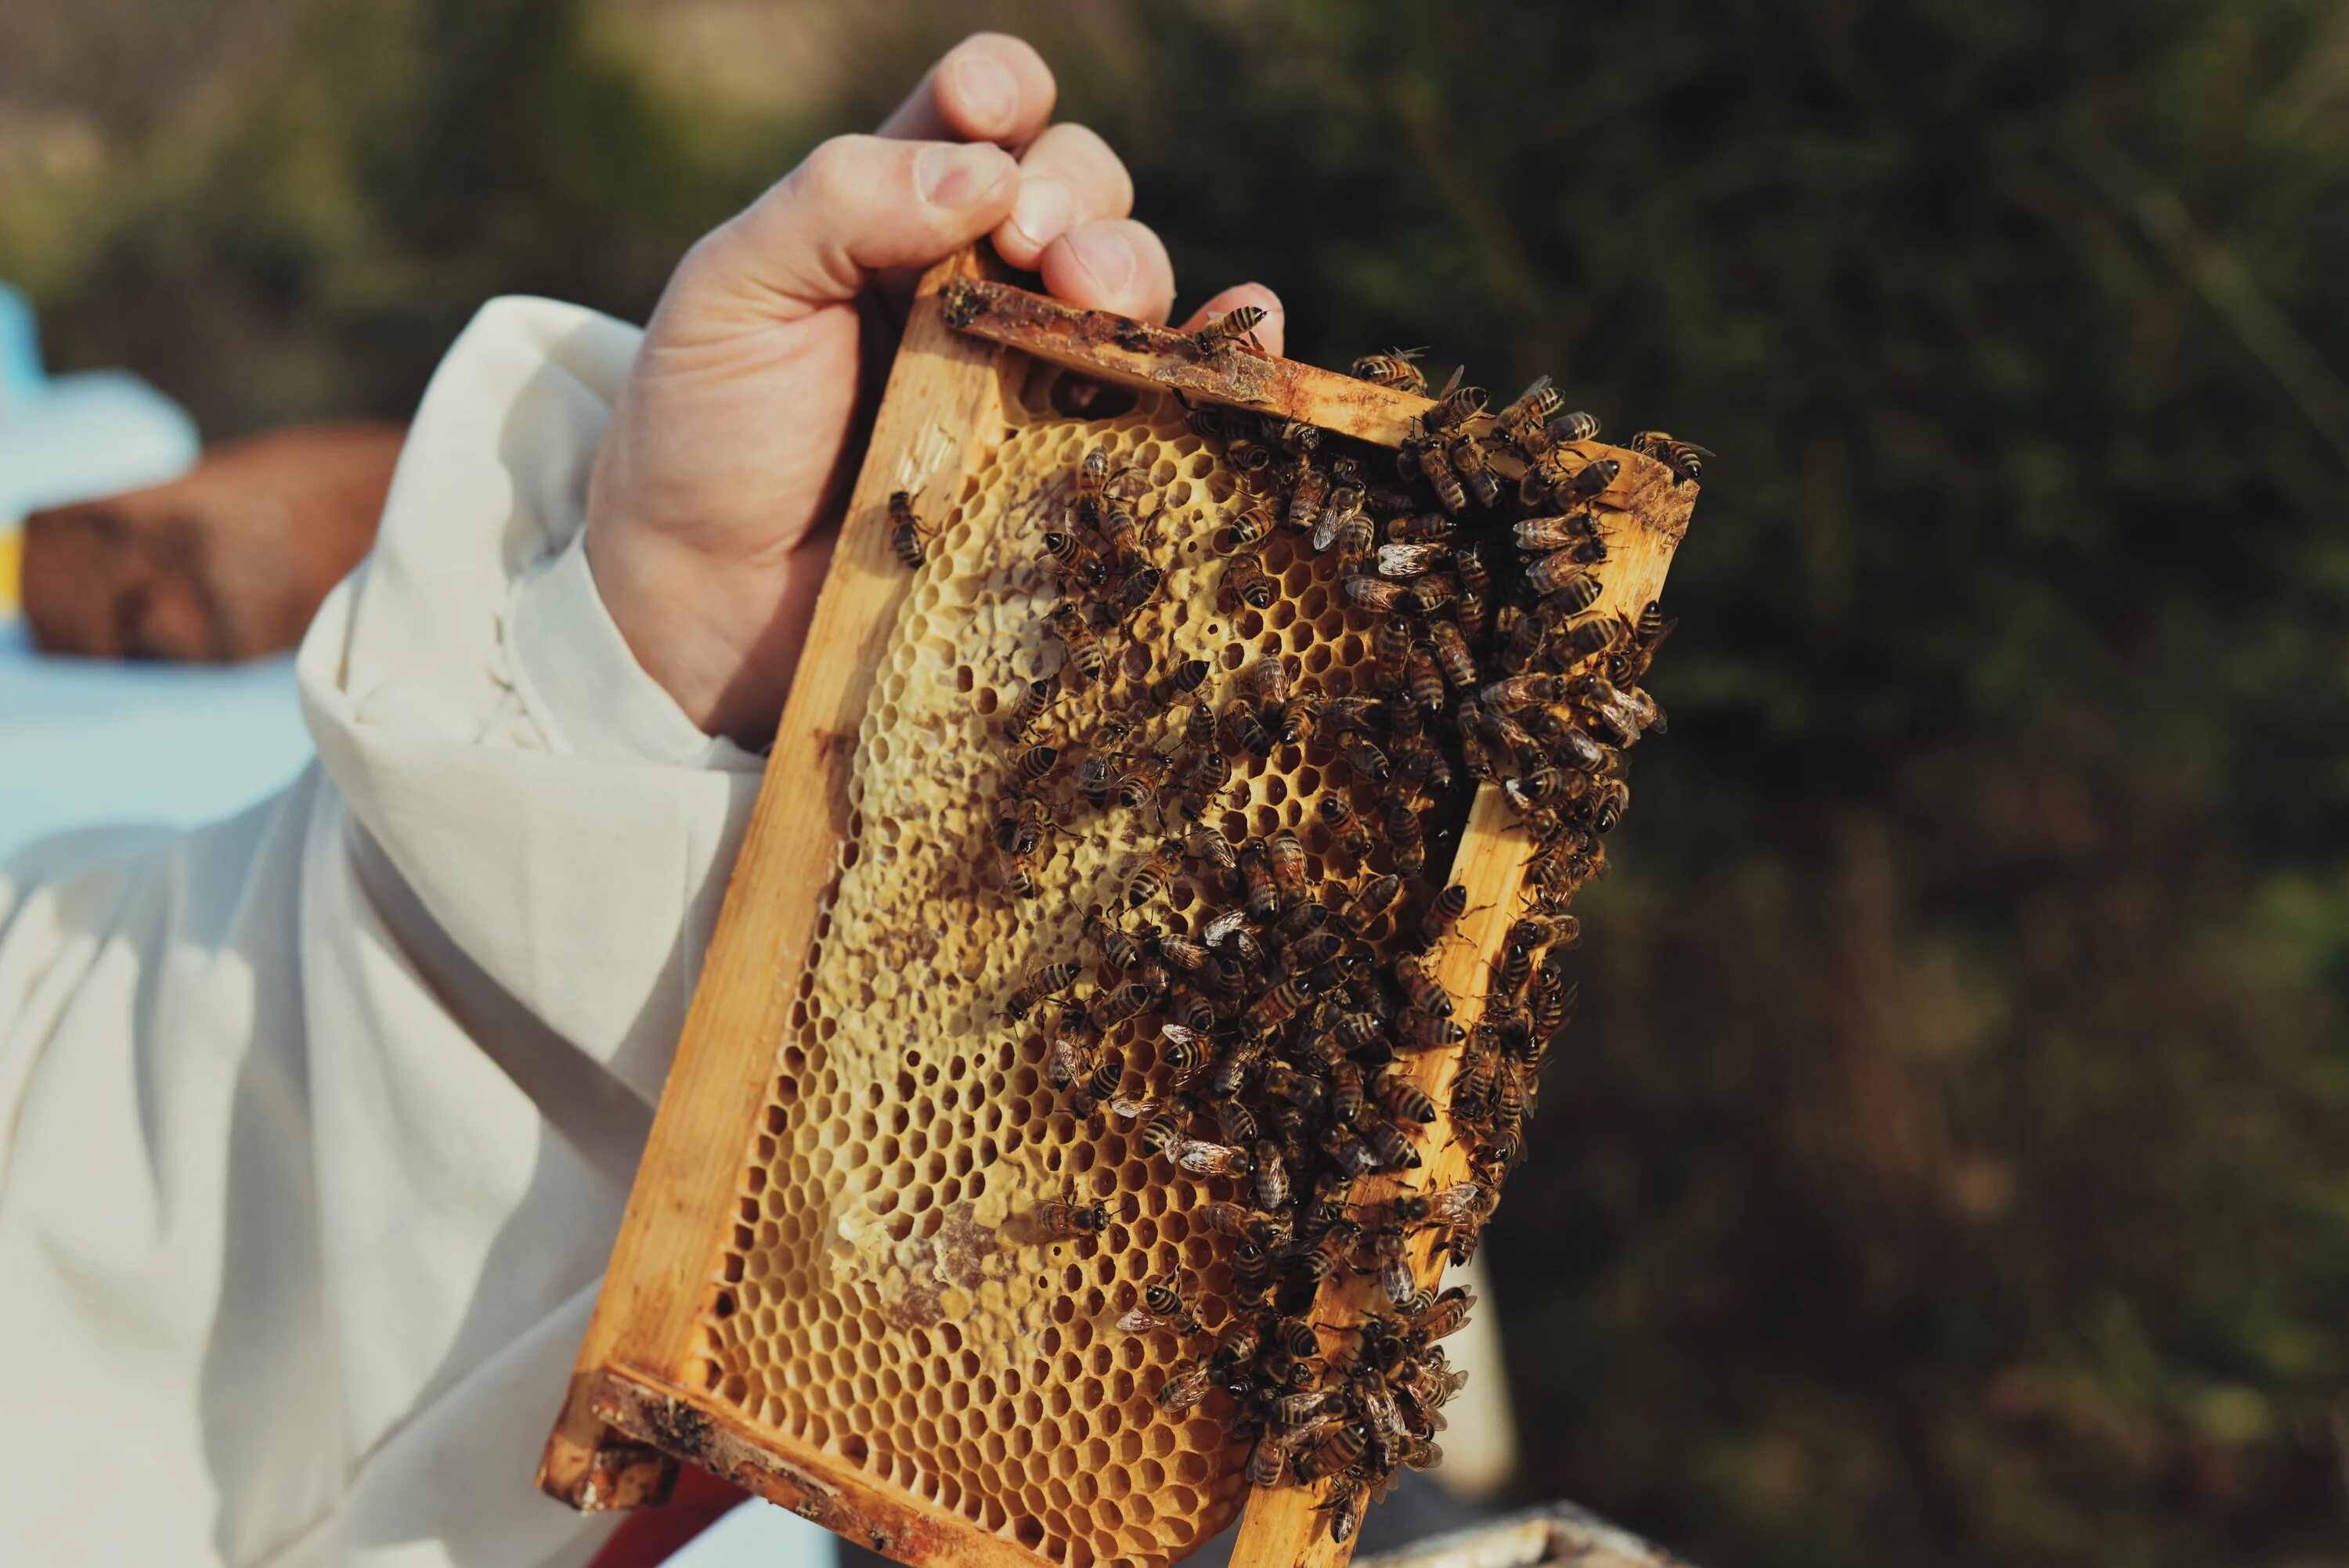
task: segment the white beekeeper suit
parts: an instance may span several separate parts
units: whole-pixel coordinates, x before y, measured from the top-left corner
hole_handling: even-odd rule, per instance
[[[550,302],[506,299],[485,307],[443,363],[419,411],[371,559],[326,602],[299,653],[298,680],[319,761],[274,800],[200,832],[84,832],[30,850],[0,870],[0,1563],[21,1568],[338,1563],[498,1568],[585,1562],[610,1528],[534,1494],[530,1470],[565,1383],[758,776],[758,758],[703,735],[636,663],[595,594],[579,539],[588,465],[639,335],[636,328]]]

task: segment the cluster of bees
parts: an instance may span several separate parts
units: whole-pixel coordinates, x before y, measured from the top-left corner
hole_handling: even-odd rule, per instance
[[[1180,1277],[1151,1283],[1122,1326],[1178,1333],[1191,1351],[1155,1396],[1172,1412],[1215,1396],[1255,1485],[1326,1482],[1330,1533],[1342,1542],[1402,1468],[1435,1465],[1444,1403],[1464,1381],[1439,1343],[1466,1320],[1469,1296],[1420,1285],[1407,1247],[1427,1232],[1454,1263],[1466,1261],[1524,1145],[1546,1052],[1575,1008],[1563,954],[1579,940],[1571,895],[1607,869],[1604,841],[1628,807],[1623,752],[1666,717],[1639,683],[1672,625],[1651,603],[1635,619],[1597,612],[1618,462],[1591,448],[1599,427],[1541,380],[1498,411],[1455,374],[1396,454],[1294,421],[1202,406],[1187,418],[1238,482],[1217,537],[1226,601],[1266,610],[1277,594],[1258,552],[1280,531],[1334,564],[1350,625],[1369,631],[1368,688],[1328,696],[1276,654],[1213,684],[1204,659],[1125,681],[1123,705],[1108,703],[1109,649],[1128,661],[1122,629],[1164,585],[1153,516],[1103,448],[1086,454],[1040,558],[1059,588],[1046,622],[1065,657],[1017,697],[999,727],[1011,758],[993,822],[1002,888],[1032,899],[1041,844],[1080,810],[1139,812],[1157,843],[1084,920],[1082,950],[1033,968],[1003,1007],[1009,1022],[1046,1030],[1045,1079],[1075,1116],[1138,1124],[1141,1147],[1181,1174],[1231,1183],[1203,1212],[1229,1262],[1206,1312]],[[1476,789],[1500,789],[1527,841],[1526,902],[1509,925],[1473,1031],[1459,1026],[1436,959],[1469,905],[1464,886],[1429,882],[1430,847],[1457,831]],[[1293,828],[1234,843],[1216,824],[1237,772],[1288,747],[1341,765],[1316,809],[1330,844],[1319,881]],[[1445,1121],[1466,1156],[1467,1178],[1430,1191],[1369,1197],[1364,1178],[1419,1169],[1433,1130]],[[1374,1276],[1381,1305],[1342,1328],[1316,1323],[1315,1298],[1340,1275]],[[1076,1238],[1107,1227],[1107,1207],[1071,1200],[1043,1206],[1044,1234]],[[1201,356],[1252,351],[1253,313],[1237,310],[1195,335]],[[1703,449],[1652,431],[1632,440],[1685,482],[1700,475]],[[1355,376],[1425,395],[1411,350],[1358,360]],[[1442,1109],[1407,1070],[1420,1052],[1462,1053]],[[1121,1032],[1147,1028],[1158,1036],[1164,1083],[1130,1076]],[[902,497],[893,504],[900,557],[918,565],[926,533]],[[1055,716],[1089,699],[1094,725],[1081,738],[1043,739]],[[1205,902],[1178,915],[1168,895],[1186,878]]]

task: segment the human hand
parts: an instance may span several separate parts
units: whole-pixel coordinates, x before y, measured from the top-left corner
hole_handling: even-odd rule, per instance
[[[1174,284],[1165,248],[1149,228],[1131,220],[1132,180],[1114,152],[1082,126],[1050,123],[1057,87],[1033,47],[1005,35],[978,34],[949,51],[874,136],[828,140],[754,204],[695,244],[666,288],[595,458],[588,499],[586,547],[600,594],[639,662],[703,730],[756,747],[771,739],[799,658],[847,488],[864,454],[851,444],[866,334],[878,315],[858,301],[891,272],[926,267],[984,235],[1012,266],[1040,271],[1045,290],[1073,304],[1164,322]],[[1270,291],[1246,284],[1209,298],[1187,325],[1250,303],[1270,313],[1257,335],[1278,354],[1286,317]]]

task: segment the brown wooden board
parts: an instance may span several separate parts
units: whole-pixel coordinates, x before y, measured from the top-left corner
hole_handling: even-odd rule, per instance
[[[577,1366],[539,1471],[543,1489],[581,1509],[626,1508],[665,1500],[664,1456],[683,1456],[897,1560],[918,1564],[1167,1562],[1226,1522],[1247,1493],[1239,1448],[1190,1424],[1135,1418],[1172,1350],[1119,1343],[1089,1326],[1130,1283],[1098,1248],[1021,1239],[1047,1181],[1084,1183],[1119,1203],[1127,1253],[1200,1257],[1181,1216],[1207,1189],[1135,1192],[1123,1135],[990,1115],[910,1042],[904,1072],[860,1077],[853,1094],[811,1057],[836,1026],[856,1035],[857,988],[840,1005],[838,967],[869,934],[833,928],[849,868],[901,854],[908,879],[971,806],[942,798],[902,839],[865,820],[888,797],[859,771],[912,749],[956,745],[916,727],[933,678],[961,678],[964,705],[991,703],[999,678],[1031,668],[941,648],[929,606],[975,595],[1000,642],[1020,600],[1000,589],[1021,570],[991,536],[1067,498],[1025,479],[1040,458],[1119,431],[1198,516],[1229,490],[1195,443],[1172,438],[1164,394],[1293,418],[1383,446],[1404,440],[1428,400],[1241,349],[1209,356],[1166,329],[1068,307],[989,280],[968,254],[931,271],[918,290],[760,795]],[[1526,847],[1513,808],[1488,784],[1474,802],[1449,879],[1467,887],[1471,910],[1439,954],[1439,975],[1473,1025],[1486,971],[1519,904]],[[977,1039],[992,1015],[927,994],[939,944],[999,966],[1028,934],[973,882],[940,883],[973,904],[864,978],[862,1006],[890,1015],[929,1008],[940,1037]],[[1633,616],[1658,593],[1697,493],[1651,457],[1609,447],[1623,471],[1608,496],[1617,521],[1599,609]],[[1318,1489],[1286,1485],[1252,1496],[1237,1563],[1340,1563]],[[1197,560],[1168,582],[1175,603],[1137,634],[1278,637],[1207,591],[1214,551],[1185,543]],[[888,496],[902,489],[925,518],[957,521],[918,577],[892,554]],[[1126,424],[1062,412],[1072,373],[1144,395]],[[1368,1281],[1340,1274],[1325,1286],[1315,1318],[1335,1326],[1363,1311]],[[1413,1189],[1457,1181],[1464,1161],[1439,1120]],[[850,1315],[792,1299],[790,1281],[830,1269]],[[1411,1058],[1417,1079],[1443,1104],[1458,1053],[1434,1050]],[[1034,1099],[1035,1061],[1008,1046],[992,1078]],[[1057,1373],[1019,1385],[1018,1357],[1048,1344]],[[1442,1270],[1433,1236],[1417,1243],[1415,1269],[1431,1284]],[[985,1338],[994,1320],[1022,1324],[1016,1343]],[[904,711],[905,735],[867,721]]]

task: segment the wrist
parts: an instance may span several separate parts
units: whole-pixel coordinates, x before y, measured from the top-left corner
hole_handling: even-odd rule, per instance
[[[703,732],[756,751],[770,744],[799,658],[830,553],[830,531],[768,562],[722,559],[665,535],[597,518],[592,506],[586,531],[586,560],[605,608],[639,665]]]

